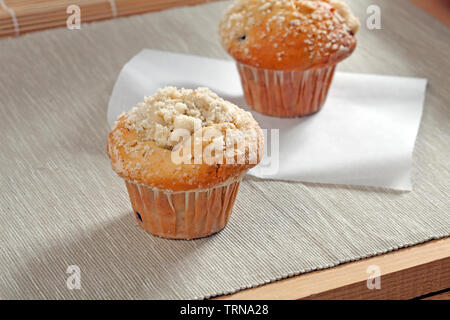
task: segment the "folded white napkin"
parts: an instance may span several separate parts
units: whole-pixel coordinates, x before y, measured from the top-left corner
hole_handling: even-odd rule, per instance
[[[309,117],[294,119],[279,119],[252,112],[262,129],[268,129],[266,140],[266,153],[261,164],[248,173],[261,178],[295,181],[372,186],[403,190],[412,190],[411,177],[412,155],[422,114],[427,80],[423,79],[360,74],[342,73],[338,72],[335,76],[326,104],[320,112]],[[208,87],[222,97],[250,111],[245,103],[238,74],[233,62],[152,50],[143,50],[123,67],[112,92],[108,109],[108,122],[112,125],[118,115],[128,110],[161,87],[170,86],[189,88]]]

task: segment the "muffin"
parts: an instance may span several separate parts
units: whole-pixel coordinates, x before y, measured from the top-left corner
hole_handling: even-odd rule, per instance
[[[236,0],[225,13],[219,25],[219,32],[223,46],[236,61],[246,101],[254,110],[267,115],[281,117],[297,117],[309,115],[319,111],[325,102],[335,69],[338,63],[351,55],[356,46],[355,35],[359,28],[359,21],[354,16],[348,6],[340,1],[335,0]]]
[[[250,113],[222,99],[207,88],[199,88],[195,90],[167,87],[160,89],[128,112],[119,116],[108,137],[107,150],[113,170],[125,180],[134,213],[140,226],[153,235],[174,239],[194,239],[208,236],[222,230],[228,222],[243,175],[261,160],[263,151],[263,138],[262,131]]]

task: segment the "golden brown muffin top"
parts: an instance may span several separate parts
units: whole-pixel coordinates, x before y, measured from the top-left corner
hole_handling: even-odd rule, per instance
[[[107,149],[114,171],[125,179],[160,189],[172,191],[184,191],[210,188],[225,183],[231,179],[238,178],[243,172],[256,165],[262,159],[263,145],[262,131],[250,113],[219,97],[207,88],[199,88],[195,90],[166,87],[157,91],[153,96],[148,97],[127,113],[119,117],[109,135]]]
[[[359,22],[345,3],[337,0],[235,0],[223,16],[219,25],[219,32],[224,48],[239,62],[261,68],[277,70],[304,70],[334,64],[348,57],[356,47],[356,40],[354,36],[359,28]]]

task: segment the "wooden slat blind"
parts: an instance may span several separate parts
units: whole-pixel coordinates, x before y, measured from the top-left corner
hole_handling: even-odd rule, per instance
[[[182,5],[193,5],[213,1],[215,0],[0,0],[0,37],[17,36],[29,32],[50,28],[65,26],[69,14],[66,13],[67,7],[74,4],[79,6],[81,11],[81,23],[113,18],[116,16],[124,16],[160,10]]]

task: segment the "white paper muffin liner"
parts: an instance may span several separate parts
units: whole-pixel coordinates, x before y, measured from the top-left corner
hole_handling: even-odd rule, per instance
[[[181,192],[173,192],[162,190],[125,180],[130,199],[137,221],[142,228],[153,235],[165,238],[176,239],[193,239],[205,237],[216,233],[225,227],[229,219],[242,177],[243,176],[213,188],[201,190],[196,190]]]
[[[258,68],[237,62],[237,66],[240,76],[245,98],[248,105],[260,113],[272,116],[288,118],[306,116],[318,112],[325,103],[333,77],[336,65],[302,71],[283,71]]]

